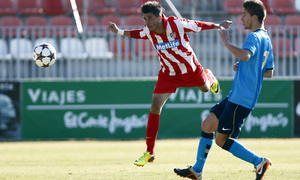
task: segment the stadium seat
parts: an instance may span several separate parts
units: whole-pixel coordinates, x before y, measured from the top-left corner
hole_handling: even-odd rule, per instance
[[[280,17],[276,15],[272,14],[268,15],[267,15],[265,20],[265,24],[264,24],[266,29],[269,30],[271,30],[271,34],[273,35],[277,34],[277,31],[279,35],[282,35],[283,34],[282,23]]]
[[[297,11],[294,5],[292,0],[272,0],[272,6],[277,14],[293,14],[297,13]]]
[[[97,18],[94,16],[91,15],[87,16],[87,32],[90,33],[95,33],[100,30],[100,26],[97,25],[99,25],[98,22]],[[85,26],[84,18],[82,16],[81,18],[81,22],[83,27]]]
[[[32,60],[32,50],[33,48],[32,43],[29,39],[23,38],[13,38],[15,39],[11,39],[9,43],[10,48],[10,54],[12,55],[13,59],[18,60]]]
[[[115,5],[119,13],[124,15],[135,14],[140,14],[140,10],[137,2],[135,1],[137,0],[115,0]]]
[[[53,28],[52,30],[53,34],[55,32],[57,36],[65,36],[69,35],[74,36],[75,34],[75,30],[73,29],[73,25],[74,25],[73,21],[69,16],[63,15],[57,15],[59,16],[54,16],[50,21],[51,28]],[[68,34],[69,33],[71,34]]]
[[[0,51],[0,60],[8,60],[9,58],[8,53],[8,49],[6,41],[4,39],[0,39],[0,48],[1,46]]]
[[[102,15],[115,14],[116,12],[116,8],[114,7],[112,7],[111,1],[103,0],[91,0],[90,2],[90,6],[89,8],[91,12],[97,15]]]
[[[86,51],[87,51],[89,57],[93,59],[109,59],[113,57],[113,53],[109,51],[108,47],[108,43],[105,38],[95,37],[91,38],[88,38],[85,42]]]
[[[112,38],[110,41],[110,48],[112,51],[114,55],[114,57],[119,58],[117,57],[126,58],[132,58],[131,48],[130,39],[120,36],[118,37]]]
[[[16,16],[5,16],[1,18],[0,23],[0,27],[5,27],[5,31],[4,33],[6,37],[10,37],[9,36],[13,37],[18,36],[16,35],[23,36],[24,34],[24,32],[22,28],[23,24],[21,20],[21,19]]]
[[[299,29],[300,23],[300,15],[287,15],[285,19],[284,24],[288,32],[290,32],[294,35],[297,35],[298,34],[298,30],[300,35],[300,27]]]
[[[138,39],[136,42],[136,47],[135,45],[137,56],[141,56],[143,58],[151,58],[157,56],[157,53],[153,46],[149,40]]]
[[[50,15],[59,15],[66,14],[66,10],[63,3],[65,1],[59,0],[41,0],[41,8],[44,10],[45,14]]]
[[[267,14],[271,14],[274,13],[274,10],[271,6],[270,8],[269,1],[270,0],[261,0],[263,3],[266,9],[267,13]]]
[[[18,12],[17,11],[14,5],[14,1],[12,0],[1,0],[0,7],[0,15],[14,15]]]
[[[146,25],[145,24],[145,23],[142,16],[140,15],[131,15],[127,16],[125,20],[125,24],[123,25],[128,26],[139,26],[137,27],[141,28]]]
[[[231,14],[241,14],[243,10],[243,0],[224,0],[224,10]]]
[[[293,50],[294,49],[290,47],[292,46],[290,39],[286,37],[287,38],[281,37],[274,37],[276,38],[272,38],[272,42],[274,55],[279,57],[280,58],[286,57],[289,58],[290,56],[295,57],[297,56],[297,52]]]
[[[62,38],[60,44],[62,56],[68,59],[81,59],[85,57],[85,54],[83,45],[82,41],[78,38],[72,37],[73,38],[64,37],[66,38]]]
[[[98,26],[98,21],[96,17],[91,15],[90,15],[88,16],[87,17],[87,26]],[[81,21],[83,26],[85,22],[84,23],[84,19],[85,18],[81,17]]]
[[[43,13],[43,9],[40,7],[39,2],[38,0],[18,0],[17,3],[17,8],[21,15],[38,15]]]
[[[25,24],[26,26],[28,31],[28,35],[39,37],[37,36],[46,36],[47,34],[47,29],[48,31],[48,35],[50,35],[51,31],[47,28],[48,26],[47,19],[45,17],[41,16],[30,16],[26,19]]]
[[[119,26],[122,25],[122,22],[120,17],[115,15],[104,15],[101,20],[100,25],[103,26],[107,26],[109,22],[113,22],[117,25]]]
[[[86,0],[76,0],[76,3],[77,9],[79,13],[79,14],[83,14],[84,10],[84,1]],[[72,13],[73,12],[72,7],[70,1],[71,0],[67,0],[66,3],[66,9],[67,9],[69,13]],[[89,8],[90,4],[89,6],[89,2],[87,5],[88,9],[87,7],[87,13],[90,14],[91,10]]]

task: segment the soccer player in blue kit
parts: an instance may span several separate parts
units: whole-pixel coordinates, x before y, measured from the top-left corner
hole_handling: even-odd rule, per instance
[[[264,27],[264,20],[266,16],[266,11],[263,3],[259,0],[246,0],[243,4],[244,9],[241,19],[245,28],[252,31],[247,37],[245,42],[242,48],[237,47],[229,42],[229,36],[226,30],[222,28],[219,31],[222,43],[233,54],[240,60],[233,66],[233,70],[237,72],[233,81],[232,89],[226,98],[211,108],[211,112],[208,116],[202,123],[202,132],[198,148],[197,156],[197,160],[194,166],[191,166],[186,169],[175,168],[174,172],[180,176],[192,179],[202,179],[202,173],[204,165],[210,149],[213,143],[213,132],[217,131],[215,139],[216,144],[223,149],[231,153],[238,158],[253,164],[256,169],[256,180],[264,179],[265,173],[271,164],[271,160],[265,157],[260,157],[236,140],[240,132],[245,119],[254,108],[261,90],[264,77],[271,78],[273,75],[274,64],[273,57],[273,53],[271,41]]]

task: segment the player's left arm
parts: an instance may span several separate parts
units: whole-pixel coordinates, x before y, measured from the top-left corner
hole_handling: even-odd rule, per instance
[[[230,43],[229,38],[228,32],[221,26],[219,30],[219,35],[220,33],[221,40],[225,47],[234,55],[239,59],[245,62],[249,60],[251,58],[252,54],[249,50],[240,48]]]

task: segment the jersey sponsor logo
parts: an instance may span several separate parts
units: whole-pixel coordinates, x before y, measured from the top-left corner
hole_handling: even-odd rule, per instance
[[[156,44],[155,45],[157,50],[164,50],[177,47],[180,45],[179,39],[176,39],[176,40],[164,43]]]

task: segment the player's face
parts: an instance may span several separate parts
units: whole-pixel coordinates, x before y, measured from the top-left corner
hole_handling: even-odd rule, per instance
[[[244,28],[247,29],[251,29],[252,27],[253,22],[252,21],[252,17],[246,9],[244,9],[243,12],[241,19],[243,23]]]
[[[143,15],[143,16],[145,23],[150,31],[152,32],[157,30],[159,27],[159,25],[161,21],[161,17],[157,17],[152,13],[146,13],[144,14]]]

